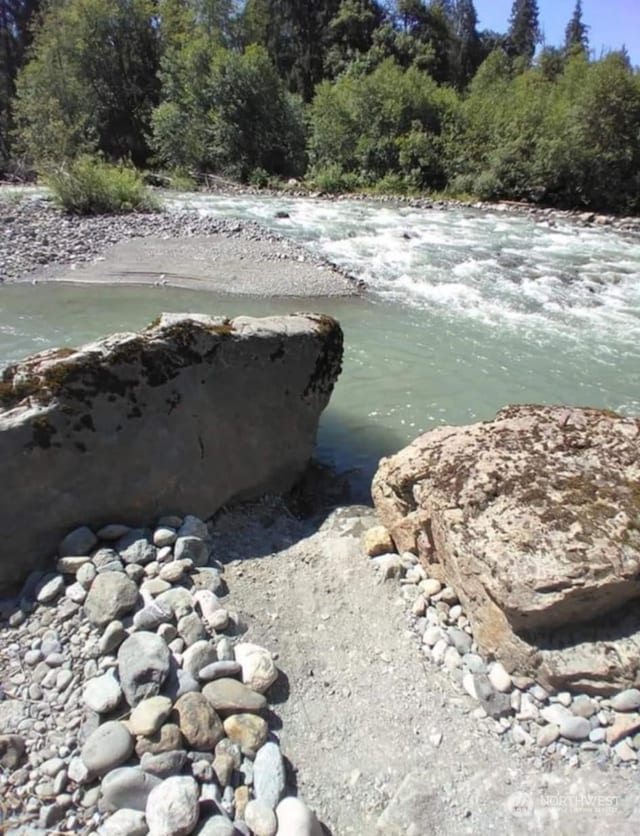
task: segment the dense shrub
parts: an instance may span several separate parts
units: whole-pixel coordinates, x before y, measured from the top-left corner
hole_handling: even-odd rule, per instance
[[[124,165],[112,165],[94,157],[85,155],[70,163],[47,171],[44,175],[44,180],[52,192],[55,202],[71,214],[104,214],[129,212],[137,210],[150,210],[157,207],[144,184],[142,177],[135,169]]]

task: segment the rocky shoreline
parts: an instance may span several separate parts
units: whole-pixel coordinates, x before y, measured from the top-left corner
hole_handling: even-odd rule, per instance
[[[4,692],[0,707],[0,783],[6,827],[30,824],[27,832],[94,832],[102,836],[184,836],[196,830],[202,836],[321,834],[316,818],[302,801],[287,795],[285,766],[276,735],[269,725],[268,694],[277,692],[278,670],[268,650],[241,638],[247,627],[229,600],[221,564],[213,556],[209,529],[198,517],[162,517],[154,528],[136,530],[114,523],[95,533],[85,525],[69,533],[59,545],[56,571],[32,573],[18,599],[3,601],[6,640],[1,647]]]
[[[59,265],[72,268],[99,260],[109,248],[122,242],[137,239],[194,239],[215,236],[225,243],[225,255],[238,261],[258,261],[284,269],[290,264],[298,268],[304,263],[310,271],[327,273],[327,294],[332,295],[332,275],[348,288],[344,292],[358,293],[363,284],[343,269],[283,236],[268,230],[255,222],[204,217],[192,212],[160,212],[78,217],[66,214],[41,197],[27,197],[13,201],[3,201],[0,190],[0,226],[4,230],[0,242],[0,284],[23,280],[40,280],[44,268]],[[157,282],[164,285],[171,284],[170,280]]]

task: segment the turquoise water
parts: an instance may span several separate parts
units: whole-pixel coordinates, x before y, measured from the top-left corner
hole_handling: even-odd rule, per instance
[[[355,484],[365,486],[380,456],[398,449],[421,432],[439,424],[457,424],[488,419],[507,403],[560,403],[603,407],[640,415],[640,239],[607,229],[582,229],[568,224],[551,227],[495,212],[417,210],[349,201],[338,202],[183,195],[171,198],[169,206],[218,215],[255,219],[300,241],[365,279],[370,289],[362,299],[268,300],[153,287],[114,287],[51,285],[0,287],[0,365],[51,345],[73,345],[115,331],[143,327],[162,310],[259,315],[313,309],[336,315],[345,330],[346,344],[344,371],[319,429],[318,450],[321,459],[354,472]],[[289,212],[290,218],[275,219],[278,210]]]

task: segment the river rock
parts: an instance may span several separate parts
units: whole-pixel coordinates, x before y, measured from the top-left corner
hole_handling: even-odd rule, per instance
[[[182,735],[178,726],[172,723],[166,723],[153,735],[139,737],[135,745],[135,751],[139,758],[143,757],[145,753],[158,754],[184,749],[184,741]]]
[[[278,827],[276,836],[322,836],[323,831],[315,815],[302,800],[294,797],[289,797],[282,800],[276,809],[276,815]]]
[[[110,671],[101,676],[89,680],[85,685],[83,692],[83,701],[90,709],[98,714],[104,714],[108,713],[116,708],[122,698],[122,690],[119,683]]]
[[[172,701],[168,698],[164,696],[155,696],[138,703],[131,713],[129,720],[129,725],[131,732],[135,735],[139,735],[150,736],[156,733],[172,711]]]
[[[175,702],[174,710],[176,721],[186,741],[193,749],[203,751],[213,750],[216,744],[224,735],[224,730],[220,719],[211,704],[203,694],[194,692],[183,695]]]
[[[227,714],[235,712],[246,713],[258,713],[266,707],[267,702],[264,696],[256,692],[234,679],[222,678],[209,683],[203,687],[202,692],[217,712]]]
[[[627,689],[612,697],[611,702],[611,706],[614,711],[623,712],[636,711],[640,706],[640,690],[636,688],[630,688],[632,689]]]
[[[101,775],[123,764],[131,755],[134,748],[134,742],[131,734],[124,724],[118,721],[109,721],[100,726],[89,735],[81,750],[81,757],[90,774],[94,776]]]
[[[242,682],[255,692],[264,693],[274,683],[278,675],[277,668],[269,651],[257,645],[249,643],[240,643],[235,646],[235,658],[242,668]]]
[[[120,809],[111,815],[98,830],[98,836],[146,836],[148,830],[144,814],[144,812],[130,809]]]
[[[274,810],[264,803],[258,800],[252,800],[247,803],[244,812],[244,820],[254,835],[255,836],[275,836],[278,826],[278,824]]]
[[[133,564],[144,565],[154,560],[156,556],[156,548],[149,540],[149,532],[144,529],[133,529],[126,534],[116,542],[114,547],[121,559],[126,564]]]
[[[40,603],[49,603],[56,599],[65,590],[64,577],[60,574],[46,576],[36,587],[36,600]]]
[[[194,678],[198,676],[200,670],[213,663],[217,660],[217,654],[215,644],[211,641],[202,640],[194,643],[184,651],[183,658],[183,670],[189,673]]]
[[[158,695],[170,669],[170,652],[164,641],[154,633],[144,632],[139,632],[133,634],[123,642],[118,651],[118,674],[122,689],[129,705],[133,707],[143,700]]]
[[[147,752],[143,754],[140,763],[141,768],[146,772],[162,779],[179,774],[182,770],[187,758],[187,753],[183,750],[174,750],[154,754]]]
[[[197,836],[238,836],[238,832],[231,821],[226,816],[214,815],[207,819],[199,828],[197,832]]]
[[[197,782],[190,776],[175,776],[166,779],[158,786],[153,789],[148,798],[146,809],[146,817],[150,836],[188,836],[196,826],[199,816],[199,788]]]
[[[13,734],[7,734],[5,735],[0,735],[0,765],[9,770],[13,770],[17,768],[24,757],[26,746],[25,740],[21,735]]]
[[[96,626],[102,627],[128,613],[135,607],[138,596],[138,589],[135,583],[122,572],[107,572],[97,575],[90,588],[84,603],[84,611],[90,622]]]
[[[58,553],[61,558],[76,556],[88,556],[98,541],[96,536],[92,530],[86,526],[81,526],[69,532],[60,543],[58,547]]]
[[[274,742],[268,741],[257,752],[254,764],[253,780],[254,794],[256,799],[265,803],[274,810],[284,793],[286,774],[283,759],[279,746]]]
[[[508,673],[533,674],[548,689],[608,695],[634,685],[640,645],[640,616],[631,603],[640,593],[640,533],[635,525],[640,513],[638,441],[640,418],[625,418],[604,410],[557,407],[517,406],[502,409],[494,421],[463,427],[440,427],[421,436],[399,453],[382,461],[371,488],[379,519],[389,530],[399,551],[417,552],[427,574],[447,583],[457,594],[472,625],[474,638],[484,653],[502,662]]]
[[[242,667],[238,662],[232,661],[218,661],[207,665],[198,671],[198,679],[203,682],[207,682],[221,678],[230,678],[242,674]]]
[[[143,771],[137,767],[122,767],[111,771],[103,778],[101,788],[105,806],[110,809],[128,809],[145,812],[148,798],[152,790],[162,784],[160,779]]]
[[[268,726],[264,719],[254,714],[234,714],[225,719],[223,723],[225,733],[231,741],[238,744],[244,754],[253,757],[259,748],[265,743],[268,732]]]
[[[335,320],[323,315],[305,314],[259,319],[240,317],[230,320],[198,314],[164,314],[142,333],[120,333],[74,350],[49,349],[4,369],[0,413],[0,459],[3,463],[3,501],[0,507],[0,530],[11,549],[0,563],[0,591],[19,582],[54,553],[61,537],[80,519],[102,521],[121,518],[123,523],[155,518],[158,508],[187,507],[206,517],[238,496],[246,499],[287,491],[303,471],[313,450],[320,413],[326,407],[342,364],[342,332]],[[91,545],[61,544],[58,556],[83,555],[96,543],[92,533]],[[113,456],[117,437],[117,461]]]

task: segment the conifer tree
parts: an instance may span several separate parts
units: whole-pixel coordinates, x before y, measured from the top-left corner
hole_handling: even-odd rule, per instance
[[[456,86],[461,89],[467,86],[473,77],[481,61],[480,48],[480,40],[477,28],[478,17],[473,0],[457,0],[453,19],[455,38],[453,67],[454,67]]]
[[[582,4],[581,0],[576,0],[576,4],[571,18],[565,30],[565,51],[570,52],[576,50],[587,53],[589,48],[588,31],[588,26],[584,24],[582,17]]]
[[[539,13],[537,0],[514,0],[510,19],[509,40],[515,55],[523,58],[527,63],[531,63],[534,55],[536,46],[540,41],[541,35],[539,21]]]

